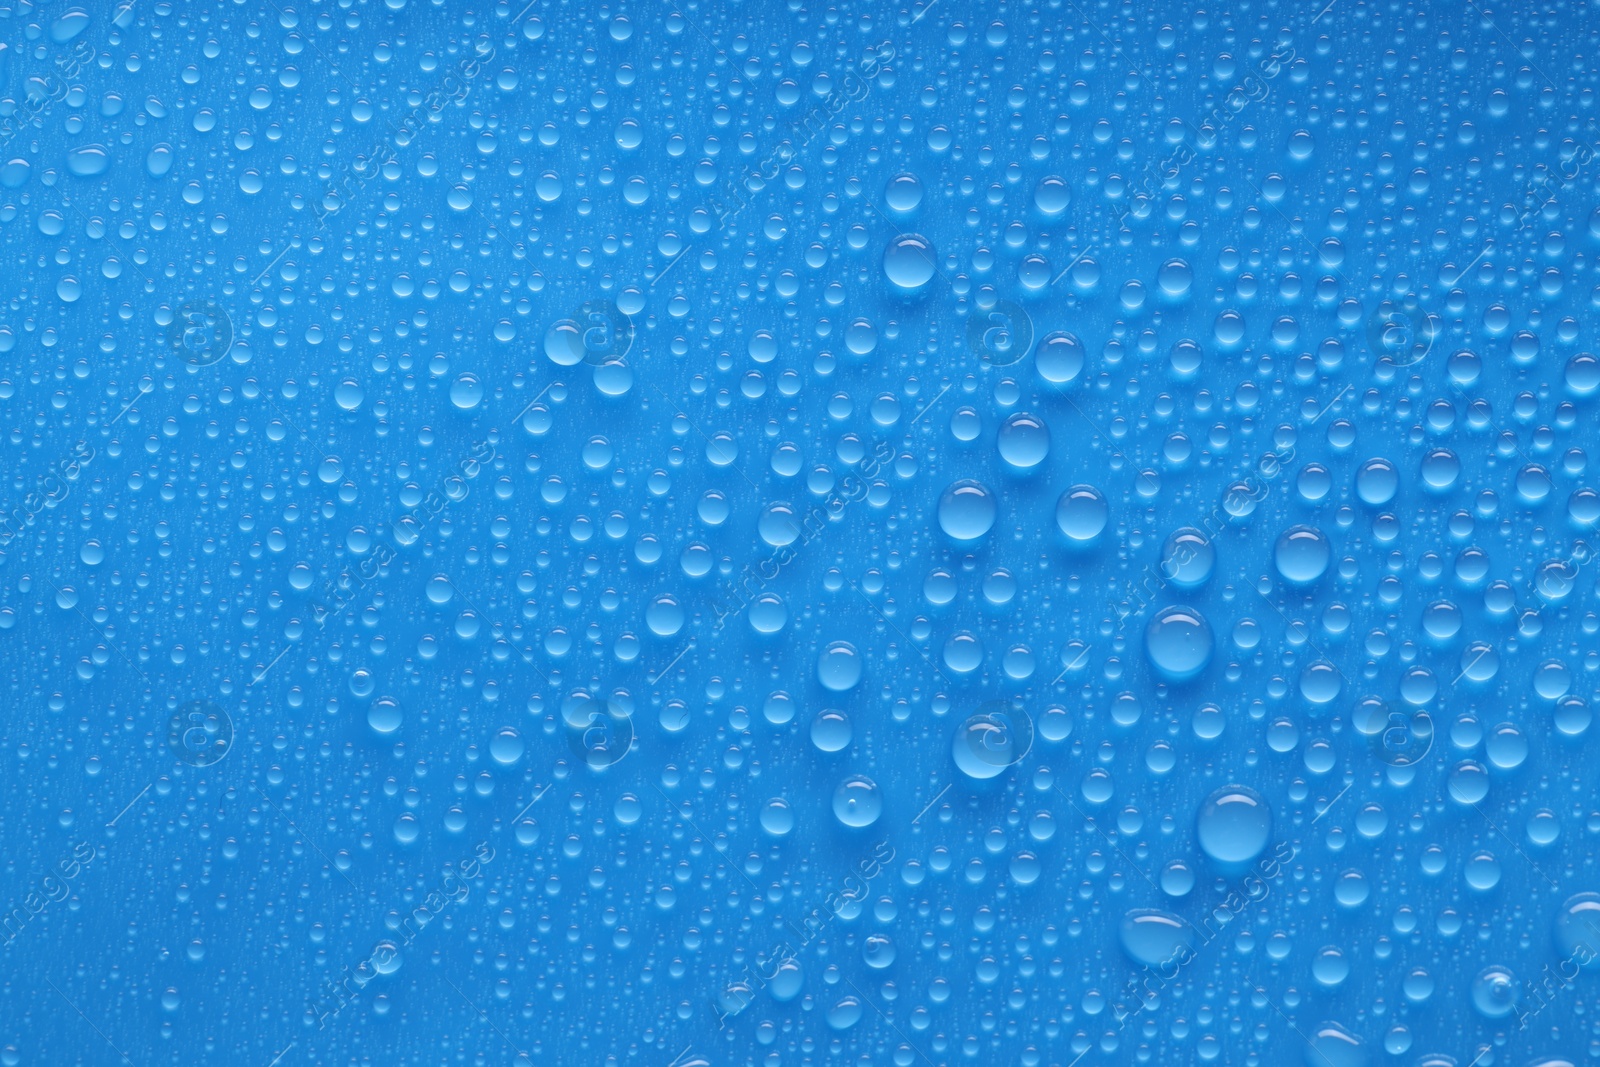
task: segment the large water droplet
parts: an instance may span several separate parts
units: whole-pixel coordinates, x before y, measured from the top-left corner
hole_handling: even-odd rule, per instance
[[[90,144],[73,149],[67,154],[67,169],[74,175],[87,177],[99,175],[108,169],[111,159],[109,151],[104,145]]]
[[[1153,666],[1165,677],[1174,681],[1186,681],[1200,674],[1210,662],[1214,646],[1212,631],[1202,615],[1196,609],[1175,606],[1163,609],[1152,618],[1146,629],[1146,651]]]
[[[1104,529],[1109,519],[1109,507],[1103,495],[1094,487],[1086,485],[1076,485],[1064,492],[1059,499],[1056,510],[1056,523],[1061,532],[1073,541],[1082,543],[1094,540]]]
[[[1300,525],[1289,528],[1279,537],[1274,550],[1274,558],[1277,569],[1284,579],[1297,584],[1309,584],[1321,578],[1328,568],[1331,558],[1331,548],[1325,535],[1315,528]]]
[[[988,533],[996,520],[997,506],[994,494],[980,482],[969,478],[953,482],[944,492],[938,504],[938,522],[945,533],[958,540],[976,540]]]
[[[1081,341],[1073,334],[1061,331],[1048,334],[1038,343],[1035,355],[1035,366],[1040,376],[1048,382],[1055,384],[1065,384],[1075,379],[1082,370],[1085,360],[1085,351]]]
[[[1194,952],[1196,941],[1195,930],[1178,915],[1155,909],[1133,909],[1126,913],[1119,926],[1119,936],[1123,949],[1133,961],[1147,967],[1163,967],[1170,969],[1183,961]]]
[[[883,270],[889,281],[901,289],[914,290],[921,288],[935,275],[937,267],[936,254],[930,242],[918,234],[905,234],[895,238],[886,247],[883,258]]]
[[[882,793],[876,783],[864,776],[856,775],[846,779],[836,788],[832,803],[833,811],[839,822],[848,827],[859,828],[870,826],[880,817],[883,807]]]
[[[1010,465],[1019,470],[1031,469],[1043,461],[1049,452],[1051,437],[1048,427],[1042,418],[1027,412],[1019,412],[1011,415],[1002,423],[998,435],[998,447],[1001,457]]]
[[[835,641],[826,646],[819,657],[817,668],[819,682],[827,689],[837,692],[843,692],[854,688],[861,679],[863,667],[860,654],[851,643],[843,641]]]
[[[1201,806],[1197,818],[1197,836],[1202,849],[1213,859],[1223,864],[1236,865],[1248,864],[1263,852],[1269,842],[1273,823],[1271,810],[1264,799],[1252,789],[1239,785],[1228,785],[1213,791]]]
[[[1600,892],[1582,892],[1569,897],[1563,904],[1555,922],[1555,941],[1564,958],[1574,959],[1585,971],[1600,971]]]

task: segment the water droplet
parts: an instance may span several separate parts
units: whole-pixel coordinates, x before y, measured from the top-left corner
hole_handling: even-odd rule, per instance
[[[905,290],[916,290],[925,285],[934,275],[937,269],[936,253],[927,239],[917,234],[903,234],[891,240],[885,250],[883,258],[883,269],[888,281]]]
[[[1058,331],[1046,335],[1038,344],[1034,362],[1039,375],[1048,382],[1059,385],[1073,381],[1081,373],[1085,360],[1085,352],[1082,343],[1074,334]]]
[[[1027,412],[1019,412],[1011,415],[1002,423],[998,435],[998,447],[1001,457],[1010,465],[1019,470],[1028,470],[1042,462],[1048,454],[1051,440],[1050,432],[1045,422],[1039,417]]]
[[[677,598],[669,594],[664,594],[655,598],[646,610],[645,621],[651,632],[660,637],[669,637],[679,633],[685,621],[685,612]]]
[[[773,837],[782,837],[788,835],[795,827],[795,817],[792,809],[785,799],[775,798],[766,803],[761,810],[760,819],[762,830]]]
[[[1153,666],[1165,677],[1174,681],[1186,681],[1199,675],[1210,662],[1214,646],[1212,631],[1202,615],[1196,609],[1174,606],[1163,609],[1152,618],[1146,629],[1146,651]]]
[[[1332,552],[1326,536],[1320,531],[1308,526],[1299,525],[1288,528],[1278,539],[1274,551],[1274,559],[1278,571],[1285,580],[1297,584],[1310,584],[1321,578],[1329,566]]]
[[[1125,914],[1119,926],[1119,936],[1123,949],[1133,961],[1144,966],[1171,968],[1194,954],[1196,944],[1195,931],[1178,915],[1155,909],[1133,909]]]
[[[997,506],[993,493],[979,481],[964,478],[953,483],[942,494],[938,508],[938,520],[945,533],[958,540],[976,540],[989,532],[996,520]]]
[[[1203,532],[1193,527],[1183,527],[1173,532],[1164,544],[1161,565],[1162,575],[1175,586],[1181,589],[1197,588],[1209,580],[1213,572],[1216,558],[1215,548]]]
[[[882,813],[883,801],[881,791],[875,782],[864,776],[856,775],[845,779],[836,789],[832,803],[834,814],[841,824],[854,828],[863,828],[874,824]]]
[[[952,745],[953,756],[958,768],[969,777],[976,780],[985,780],[1003,773],[1023,759],[1031,748],[1033,737],[1032,723],[1027,716],[1008,707],[992,707],[969,718],[958,727]]]
[[[379,734],[391,734],[397,731],[402,723],[402,715],[399,703],[393,697],[379,697],[369,706],[367,718],[370,727]]]
[[[827,689],[837,692],[852,690],[860,681],[863,669],[861,656],[853,644],[843,641],[835,641],[826,646],[819,656],[817,670],[819,682]]]
[[[1056,523],[1061,532],[1075,542],[1084,543],[1092,541],[1099,536],[1109,522],[1109,507],[1103,495],[1094,487],[1087,485],[1076,485],[1064,492],[1059,499],[1056,510]]]
[[[1037,208],[1047,216],[1057,215],[1064,211],[1070,203],[1071,193],[1070,185],[1062,178],[1057,176],[1048,176],[1039,180],[1035,188],[1034,201]]]
[[[885,191],[885,202],[893,211],[905,213],[913,211],[921,204],[923,197],[923,189],[920,181],[914,174],[902,173],[893,178],[887,183]]]
[[[73,149],[67,154],[67,169],[74,175],[85,177],[96,176],[103,173],[108,169],[111,160],[109,151],[104,145],[90,144]]]
[[[1200,845],[1207,855],[1220,863],[1231,865],[1248,864],[1264,851],[1270,839],[1273,823],[1271,810],[1263,798],[1252,789],[1239,785],[1228,785],[1213,791],[1201,806],[1197,818],[1197,834]]]
[[[519,762],[524,753],[526,746],[521,734],[514,728],[508,726],[498,731],[490,742],[490,755],[499,765],[512,766]]]
[[[1554,933],[1557,946],[1564,958],[1573,959],[1586,971],[1600,971],[1600,893],[1582,892],[1568,898],[1556,916]]]
[[[462,374],[455,379],[450,388],[450,399],[453,406],[460,410],[470,410],[476,408],[484,397],[484,386],[475,374]]]
[[[815,747],[820,751],[830,753],[841,751],[849,745],[853,733],[849,719],[842,710],[824,709],[817,714],[810,727],[810,737]]]
[[[1337,1024],[1325,1022],[1314,1028],[1302,1056],[1305,1067],[1369,1067],[1370,1058],[1360,1038]]]
[[[1474,980],[1471,987],[1471,999],[1476,1010],[1486,1018],[1495,1019],[1506,1017],[1515,1010],[1521,999],[1521,993],[1518,982],[1510,970],[1502,966],[1491,966],[1482,971]]]

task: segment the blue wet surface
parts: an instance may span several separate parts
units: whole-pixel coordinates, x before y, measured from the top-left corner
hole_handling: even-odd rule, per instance
[[[1600,1056],[1600,823],[1589,728],[1600,660],[1594,560],[1599,221],[1594,8],[1253,4],[1230,11],[1173,6],[692,4],[166,3],[0,7],[0,426],[0,642],[9,697],[0,724],[0,1064],[1017,1064],[1556,1064]]]

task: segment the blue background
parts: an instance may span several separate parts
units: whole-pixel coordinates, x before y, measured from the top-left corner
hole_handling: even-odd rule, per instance
[[[907,8],[789,4],[166,4],[127,5],[13,4],[0,21],[0,398],[5,476],[0,551],[0,840],[0,1064],[616,1064],[1529,1063],[1600,1055],[1593,971],[1596,804],[1588,713],[1600,660],[1593,566],[1596,248],[1595,12],[1335,2],[1327,7],[931,3]]]

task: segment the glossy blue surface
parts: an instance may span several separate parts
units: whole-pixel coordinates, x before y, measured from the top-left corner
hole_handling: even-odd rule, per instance
[[[0,1065],[585,1064],[708,1065],[1548,1064],[1600,1056],[1600,806],[1593,771],[1597,397],[1596,10],[1401,4],[977,5],[418,3],[51,4],[0,8],[0,431],[0,639],[7,699],[0,720]]]

